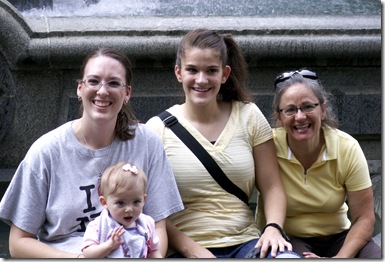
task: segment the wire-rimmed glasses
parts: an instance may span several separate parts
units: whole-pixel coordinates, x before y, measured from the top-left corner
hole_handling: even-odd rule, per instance
[[[88,88],[94,90],[98,90],[103,86],[107,87],[106,88],[106,89],[117,90],[126,87],[126,84],[120,80],[111,80],[107,82],[103,82],[95,78],[87,78],[83,80],[78,80],[82,83]]]
[[[288,106],[282,109],[279,109],[279,112],[281,112],[287,116],[288,117],[290,117],[296,115],[298,112],[298,110],[301,110],[302,113],[307,114],[313,112],[315,108],[320,104],[318,103],[309,103],[305,104],[300,106],[301,107],[292,106]]]

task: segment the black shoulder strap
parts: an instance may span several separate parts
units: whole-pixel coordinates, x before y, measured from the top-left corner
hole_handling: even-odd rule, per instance
[[[181,141],[185,143],[188,148],[193,152],[202,163],[218,184],[224,189],[228,192],[236,196],[248,205],[248,198],[245,192],[237,186],[226,176],[222,170],[215,161],[210,155],[192,135],[179,123],[177,118],[168,112],[164,111],[158,115],[162,120],[167,128],[168,127],[179,137]]]

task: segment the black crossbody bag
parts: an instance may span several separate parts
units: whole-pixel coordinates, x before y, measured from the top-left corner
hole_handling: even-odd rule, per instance
[[[197,157],[202,163],[217,183],[224,189],[228,192],[236,196],[246,204],[248,205],[248,198],[245,192],[237,186],[226,176],[222,170],[215,161],[210,155],[192,135],[181,125],[176,117],[168,112],[169,111],[164,111],[157,116],[164,122],[166,127],[170,128],[179,138]]]

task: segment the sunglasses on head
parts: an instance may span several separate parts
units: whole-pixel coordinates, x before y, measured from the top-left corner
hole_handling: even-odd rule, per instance
[[[290,78],[295,74],[298,74],[304,77],[309,79],[316,80],[318,79],[318,77],[315,72],[313,72],[309,70],[303,69],[305,70],[299,70],[289,72],[285,72],[276,77],[274,84],[276,90],[277,84],[278,84]]]

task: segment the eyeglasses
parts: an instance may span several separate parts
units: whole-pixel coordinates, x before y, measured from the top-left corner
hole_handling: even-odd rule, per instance
[[[280,110],[278,111],[283,113],[288,117],[290,117],[296,115],[298,112],[298,110],[301,110],[302,113],[307,114],[313,112],[315,108],[320,104],[318,103],[313,103],[309,104],[305,104],[299,107],[291,106],[286,107],[282,109],[278,109]]]
[[[299,70],[301,71],[295,70],[297,71],[286,72],[281,74],[277,77],[276,78],[274,84],[275,88],[278,86],[276,85],[290,78],[295,74],[299,74],[305,78],[316,80],[318,79],[318,77],[315,72],[313,72],[309,70]]]
[[[118,80],[112,80],[105,83],[97,79],[92,78],[88,78],[79,82],[83,83],[87,88],[94,90],[98,90],[103,86],[107,87],[105,88],[115,90],[126,87],[126,86],[122,81]]]

